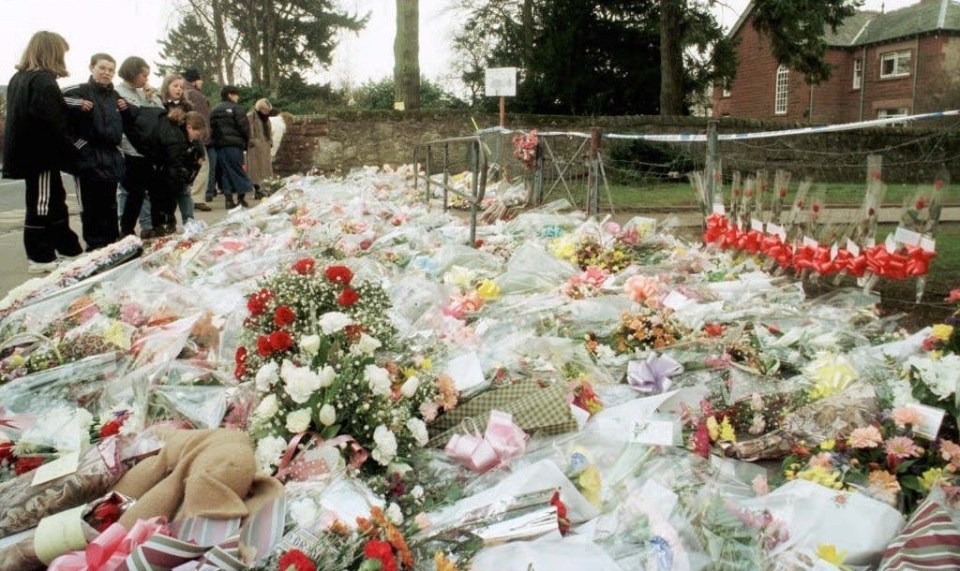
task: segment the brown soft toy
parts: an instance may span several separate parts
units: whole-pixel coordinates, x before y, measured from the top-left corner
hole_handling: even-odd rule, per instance
[[[170,429],[157,431],[165,444],[158,454],[142,461],[127,472],[112,490],[137,499],[118,521],[128,529],[139,519],[162,516],[171,521],[197,516],[217,519],[242,518],[247,516],[270,498],[284,494],[282,484],[272,477],[258,476],[252,442],[246,433],[235,430],[218,428],[202,430]]]

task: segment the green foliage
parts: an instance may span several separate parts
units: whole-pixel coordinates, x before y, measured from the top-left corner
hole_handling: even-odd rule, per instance
[[[782,64],[805,75],[807,83],[818,84],[828,79],[831,73],[831,65],[824,61],[827,45],[823,34],[828,28],[834,31],[847,18],[856,13],[857,8],[863,4],[863,0],[822,0],[817,2],[786,0],[754,0],[753,25],[756,30],[769,38],[775,59]]]
[[[660,2],[653,0],[608,0],[604,1],[564,0],[459,0],[465,25],[453,40],[461,78],[471,93],[471,102],[491,111],[498,105],[495,98],[482,98],[483,71],[489,67],[520,67],[521,74],[517,97],[511,101],[511,107],[521,112],[552,114],[657,114],[659,110],[660,82]],[[729,74],[731,49],[724,45],[723,31],[704,3],[696,2],[685,7],[681,24],[686,73],[682,88],[687,94],[700,90],[715,79],[717,70]],[[726,64],[715,66],[713,59],[717,55],[724,56]]]
[[[393,110],[395,94],[394,81],[392,77],[387,77],[377,81],[369,80],[354,90],[352,96],[355,106],[362,110]],[[422,77],[420,83],[420,108],[425,109],[452,109],[465,108],[466,104],[454,95],[444,90],[440,85]]]
[[[179,23],[169,33],[167,38],[159,41],[162,48],[160,55],[166,63],[160,63],[154,62],[157,75],[162,76],[172,72],[181,72],[186,69],[195,69],[199,71],[202,77],[209,80],[214,78],[217,70],[215,64],[218,60],[214,39],[207,27],[202,24],[194,13],[187,13]],[[210,86],[214,85],[212,81],[205,81]]]

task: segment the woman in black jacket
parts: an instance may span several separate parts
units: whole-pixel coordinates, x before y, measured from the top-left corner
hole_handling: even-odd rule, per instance
[[[78,198],[80,202],[83,237],[89,251],[103,247],[117,241],[120,235],[117,213],[117,197],[118,185],[124,173],[124,161],[120,146],[123,134],[123,119],[120,112],[127,112],[127,103],[116,91],[112,83],[116,67],[115,59],[104,52],[92,55],[90,66],[91,76],[87,82],[64,89],[64,95],[69,111],[70,125],[74,134],[88,143],[80,148],[76,177]]]
[[[224,193],[227,208],[234,208],[238,205],[248,207],[244,194],[253,191],[253,184],[244,169],[244,152],[248,146],[250,138],[250,130],[245,111],[238,103],[240,93],[235,86],[224,86],[221,90],[221,102],[211,111],[210,122],[212,144],[216,149],[216,154],[220,171],[220,186]],[[233,200],[236,195],[237,201]]]
[[[77,235],[70,229],[66,194],[60,174],[61,170],[75,172],[76,151],[83,143],[70,135],[67,120],[67,106],[55,79],[68,75],[63,58],[69,47],[64,38],[54,32],[41,31],[33,35],[8,85],[3,154],[3,174],[5,178],[24,179],[26,187],[26,210],[23,239],[28,261],[28,273],[41,273],[56,270],[58,257],[74,257],[83,252]]]

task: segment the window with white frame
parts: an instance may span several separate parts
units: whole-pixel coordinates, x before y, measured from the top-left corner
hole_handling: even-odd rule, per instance
[[[776,74],[775,95],[775,114],[782,115],[787,113],[787,109],[789,86],[789,71],[786,66],[780,65],[777,70]]]
[[[881,55],[880,68],[880,78],[886,78],[906,76],[910,74],[910,64],[911,54],[910,50],[903,50],[899,51],[885,53]]]
[[[909,115],[909,109],[905,107],[899,107],[897,108],[888,108],[878,109],[877,114],[877,118],[880,119],[895,117],[900,117]]]
[[[856,90],[857,89],[861,89],[862,85],[863,75],[863,59],[855,59],[853,67],[853,83],[852,88]]]

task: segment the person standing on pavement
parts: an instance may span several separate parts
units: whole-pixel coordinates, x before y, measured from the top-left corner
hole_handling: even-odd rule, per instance
[[[120,146],[123,134],[123,119],[120,112],[127,113],[127,103],[115,90],[112,82],[116,67],[116,60],[106,53],[96,53],[91,58],[90,69],[91,75],[88,82],[64,88],[63,93],[69,112],[69,123],[74,134],[87,142],[80,148],[76,178],[77,194],[81,207],[81,217],[83,237],[89,251],[104,247],[119,240],[119,222],[117,216],[117,198],[118,184],[123,174],[124,161]]]
[[[239,104],[239,91],[236,87],[227,85],[221,89],[221,102],[212,110],[210,122],[212,143],[216,149],[218,163],[220,168],[220,186],[224,193],[226,208],[231,209],[239,206],[249,207],[244,195],[253,190],[253,186],[244,168],[244,152],[248,148],[250,137],[250,126],[243,109]]]
[[[63,37],[54,32],[40,31],[32,36],[7,87],[3,156],[3,178],[24,179],[26,188],[26,207],[23,241],[28,261],[28,273],[45,273],[57,268],[58,257],[76,257],[84,251],[77,235],[70,227],[66,194],[60,171],[75,172],[77,151],[84,143],[69,133],[67,104],[55,79],[69,75],[63,58],[70,47]]]
[[[164,77],[160,90],[160,97],[167,111],[169,118],[179,123],[186,117],[186,113],[192,110],[192,106],[185,96],[185,82],[183,77],[175,72]],[[173,188],[175,199],[180,211],[182,223],[185,227],[189,221],[195,220],[195,205],[191,193],[191,184],[187,184],[179,189]],[[196,179],[192,175],[190,183]]]
[[[152,162],[136,150],[125,133],[122,139],[121,146],[125,163],[125,170],[121,185],[122,189],[121,194],[125,193],[120,220],[120,230],[122,236],[133,235],[139,218],[141,225],[141,238],[153,238],[154,231],[151,214],[144,213],[146,198],[158,192],[160,188],[156,184],[156,170]],[[163,104],[148,83],[150,67],[142,57],[130,56],[121,63],[118,73],[122,80],[116,89],[126,102],[138,108],[162,108]]]
[[[255,198],[259,199],[264,196],[261,190],[262,183],[273,176],[272,163],[272,130],[270,118],[273,113],[273,107],[268,99],[259,99],[247,116],[250,127],[250,138],[247,156],[248,174],[254,187]]]
[[[204,202],[195,201],[195,210],[209,211],[213,209],[207,204],[215,198],[217,178],[216,151],[212,145],[209,136],[202,142],[204,146],[204,153],[202,166],[194,181],[190,190],[191,196],[199,196],[200,192],[204,191]],[[202,92],[203,80],[199,72],[195,69],[186,69],[182,75],[185,81],[185,96],[194,110],[200,113],[207,125],[206,132],[209,133],[209,124],[211,109],[209,102]]]

